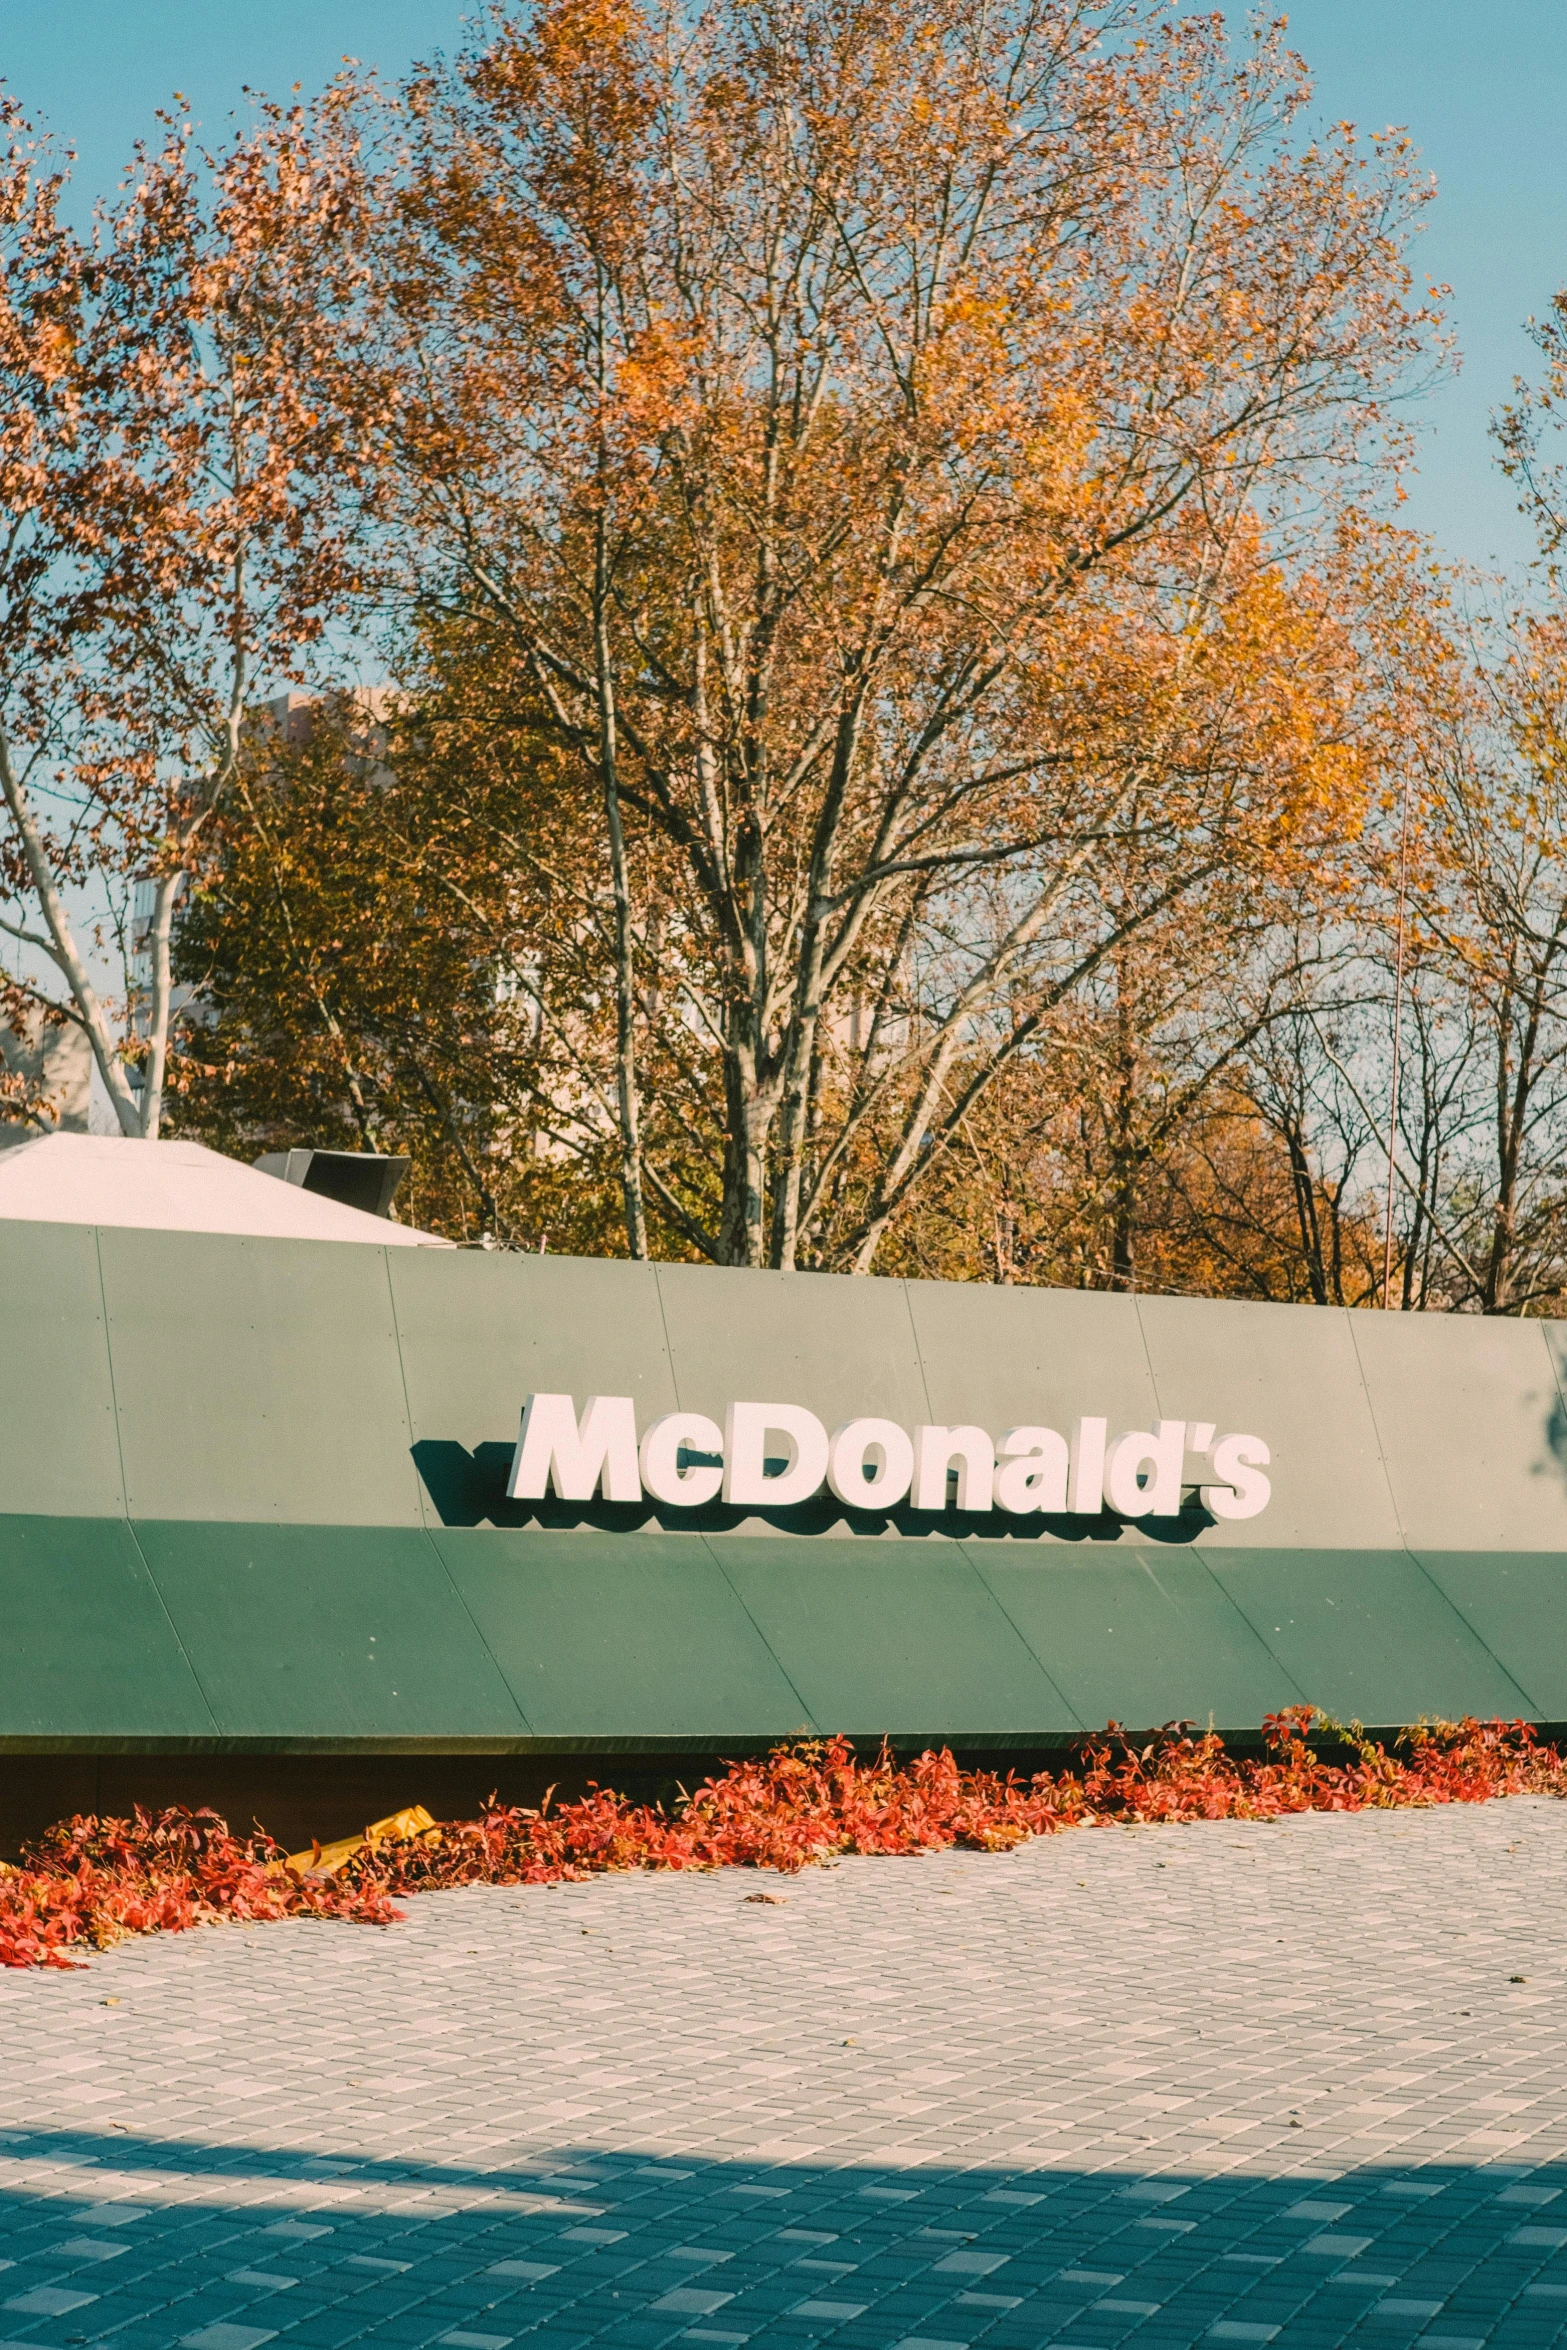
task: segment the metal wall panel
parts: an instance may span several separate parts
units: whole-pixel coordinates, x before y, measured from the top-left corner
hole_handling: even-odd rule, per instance
[[[607,1745],[649,1739],[705,1744],[715,1739],[784,1735],[812,1727],[803,1704],[729,1580],[700,1539],[676,1536],[654,1543],[636,1536],[438,1531],[434,1541],[535,1735]]]
[[[1308,1700],[1340,1718],[1384,1726],[1411,1722],[1422,1716],[1515,1716],[1534,1712],[1526,1696],[1416,1560],[1402,1552],[1266,1551],[1207,1553],[1208,1568]]]
[[[892,1545],[830,1538],[666,1537],[257,1525],[0,1518],[0,1742],[154,1739],[318,1746],[706,1746],[814,1731],[1020,1740],[1180,1717],[1246,1732],[1279,1706],[1304,1700],[1377,1724],[1469,1713],[1567,1720],[1567,1562],[1540,1554],[1253,1553],[985,1542]]]
[[[1162,1413],[1191,1420],[1215,1419],[1221,1429],[1254,1432],[1270,1444],[1272,1499],[1259,1519],[1219,1523],[1202,1533],[1203,1547],[1373,1547],[1399,1543],[1399,1525],[1347,1311],[1261,1303],[1212,1311],[1206,1301],[1140,1298],[1136,1306]]]
[[[209,1739],[219,1728],[128,1524],[120,1518],[0,1517],[0,1744],[9,1739],[156,1736]]]
[[[943,1542],[901,1545],[827,1537],[811,1540],[782,1536],[764,1543],[729,1535],[708,1542],[819,1730],[942,1736],[1054,1733],[1083,1726],[970,1561],[967,1546]]]
[[[501,1502],[525,1396],[534,1390],[571,1392],[580,1406],[595,1391],[635,1397],[640,1424],[677,1405],[653,1266],[559,1257],[404,1249],[387,1252],[412,1428],[429,1524],[450,1522],[449,1496],[469,1479],[487,1518]],[[502,1524],[541,1514],[498,1508]]]
[[[728,1402],[743,1400],[802,1404],[814,1412],[830,1431],[852,1417],[885,1416],[911,1428],[929,1416],[903,1283],[891,1281],[846,1282],[810,1273],[787,1274],[665,1264],[657,1268],[661,1303],[680,1408],[704,1412],[721,1425]],[[713,1523],[739,1524],[763,1536],[779,1529],[763,1516],[737,1521],[715,1515]],[[837,1523],[843,1514],[828,1500],[816,1513],[817,1523]]]
[[[1432,1713],[1567,1715],[1567,1332],[1548,1326],[659,1266],[0,1225],[10,1346],[0,1356],[0,1622],[0,1739],[155,1736],[330,1744],[743,1742],[802,1728],[1019,1740],[1185,1715],[1236,1731],[1301,1698],[1382,1724]],[[633,1394],[642,1421],[678,1404],[717,1416],[736,1398],[804,1402],[830,1426],[849,1416],[1067,1425],[1084,1410],[1139,1426],[1167,1413],[1252,1428],[1274,1451],[1275,1499],[1259,1518],[1232,1526],[993,1521],[855,1520],[831,1500],[763,1523],[731,1512],[504,1502],[504,1477],[522,1398],[532,1387]]]
[[[136,1517],[326,1524],[419,1525],[422,1521],[384,1251],[370,1246],[107,1229],[99,1235],[129,1515]]]
[[[1157,1404],[1133,1297],[910,1281],[907,1291],[933,1422],[976,1422],[999,1438],[1009,1426],[1042,1423],[1068,1434],[1076,1417],[1105,1415],[1117,1430],[1148,1426]]]
[[[197,1235],[105,1231],[100,1237],[107,1340],[88,1234],[34,1226],[26,1249],[0,1226],[11,1263],[7,1308],[30,1342],[0,1365],[6,1498],[136,1515],[292,1523],[415,1524],[444,1518],[413,1468],[413,1446],[447,1459],[455,1484],[481,1453],[489,1486],[502,1484],[522,1399],[532,1386],[633,1394],[644,1421],[678,1404],[717,1416],[738,1395],[805,1402],[827,1423],[878,1412],[902,1421],[976,1419],[995,1431],[1031,1415],[1061,1426],[1098,1404],[1116,1424],[1141,1425],[1165,1412],[1254,1428],[1274,1451],[1274,1499],[1259,1519],[1205,1530],[1203,1548],[1375,1548],[1401,1539],[1442,1549],[1567,1549],[1567,1423],[1543,1326],[1474,1318],[1349,1316],[1318,1310],[451,1252],[382,1251]]]
[[[1542,1552],[1461,1553],[1421,1550],[1420,1564],[1527,1698],[1526,1711],[1550,1722],[1567,1722],[1567,1556]]]
[[[1090,1543],[1035,1548],[976,1541],[965,1551],[1086,1728],[1102,1728],[1112,1720],[1137,1729],[1182,1717],[1227,1730],[1256,1726],[1267,1713],[1307,1697],[1193,1550],[1124,1547]]]
[[[89,1228],[0,1221],[0,1499],[7,1510],[89,1516],[120,1516],[124,1505],[109,1349],[104,1317],[96,1232]]]
[[[420,1530],[162,1522],[138,1522],[138,1542],[224,1736],[342,1741],[525,1736],[528,1728],[429,1537]]]
[[[1567,1549],[1567,1432],[1545,1324],[1497,1317],[1355,1313],[1350,1319],[1405,1540],[1416,1550]]]

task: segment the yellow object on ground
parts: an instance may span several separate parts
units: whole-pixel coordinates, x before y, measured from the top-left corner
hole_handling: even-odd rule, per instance
[[[288,1855],[283,1865],[297,1876],[334,1874],[361,1851],[378,1849],[382,1844],[418,1840],[433,1844],[441,1841],[434,1819],[423,1806],[413,1805],[368,1826],[361,1835],[342,1839],[324,1846],[316,1843],[308,1850]]]

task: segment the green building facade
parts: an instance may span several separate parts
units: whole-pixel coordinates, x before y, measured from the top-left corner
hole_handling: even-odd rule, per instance
[[[3,1223],[0,1234],[0,1844],[76,1805],[203,1793],[328,1833],[377,1804],[619,1768],[621,1777],[821,1730],[1023,1757],[1104,1726],[1189,1718],[1243,1737],[1274,1709],[1305,1700],[1376,1726],[1467,1713],[1567,1722],[1567,1326],[143,1231]],[[1161,1517],[852,1510],[827,1493],[789,1508],[507,1498],[520,1412],[531,1392],[632,1398],[639,1429],[669,1411],[724,1415],[737,1398],[806,1407],[829,1430],[862,1416],[920,1425],[1156,1430],[1162,1420],[1251,1432],[1266,1446],[1271,1497],[1255,1516],[1226,1521],[1195,1500]]]

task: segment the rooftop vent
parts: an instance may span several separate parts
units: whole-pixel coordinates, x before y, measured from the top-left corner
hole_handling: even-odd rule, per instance
[[[392,1200],[410,1164],[408,1157],[307,1148],[298,1148],[261,1155],[252,1164],[260,1171],[360,1211],[384,1218],[389,1216]]]

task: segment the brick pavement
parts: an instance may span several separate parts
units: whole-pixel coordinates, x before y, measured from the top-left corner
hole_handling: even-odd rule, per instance
[[[1010,1855],[849,1862],[790,1881],[741,1872],[423,1897],[392,1931],[302,1923],[135,1942],[71,1976],[0,1975],[0,2346],[112,2343],[120,2350],[331,2350],[352,2342],[474,2350],[830,2343],[837,2350],[1184,2350],[1184,2345],[1541,2350],[1567,2325],[1567,1807],[1523,1799],[1486,1808],[1067,1834]]]

